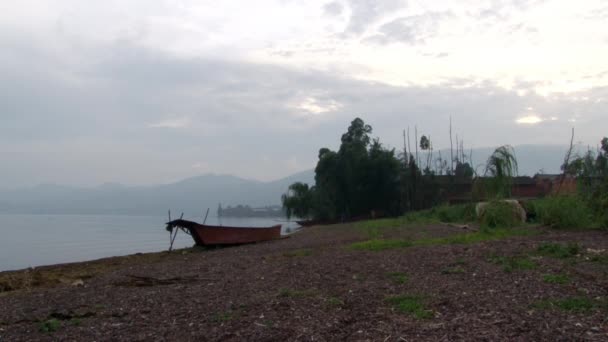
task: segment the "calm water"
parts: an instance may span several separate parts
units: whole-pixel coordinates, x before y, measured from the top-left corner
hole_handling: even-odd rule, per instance
[[[119,216],[85,215],[0,215],[0,271],[11,270],[50,264],[90,260],[105,257],[131,254],[141,252],[151,252],[167,250],[169,246],[169,234],[165,229],[166,216]],[[298,226],[293,222],[286,222],[281,219],[255,218],[223,218],[220,224],[238,226],[266,226],[283,223],[283,234],[288,227],[292,229]],[[193,245],[192,238],[180,231],[175,241],[174,248],[189,247]],[[218,219],[214,217],[207,218],[207,224],[219,224]],[[191,219],[202,223],[203,218],[197,217]]]

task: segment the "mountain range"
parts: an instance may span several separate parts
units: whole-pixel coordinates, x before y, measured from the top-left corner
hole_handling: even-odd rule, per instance
[[[208,174],[190,178],[175,183],[152,186],[128,186],[110,183],[91,188],[82,188],[58,185],[42,185],[26,188],[0,191],[0,213],[41,214],[105,214],[150,215],[165,214],[169,208],[175,213],[184,212],[188,215],[202,214],[209,208],[213,214],[220,203],[225,207],[241,204],[256,207],[280,204],[280,197],[292,183],[298,181],[314,185],[314,170],[307,170],[276,181],[266,182],[245,179],[229,175]],[[567,147],[554,145],[524,145],[514,147],[519,164],[519,175],[533,175],[537,173],[558,173]],[[478,173],[483,172],[483,163],[492,152],[492,148],[473,149],[473,165]],[[441,150],[443,158],[449,157],[449,150]]]

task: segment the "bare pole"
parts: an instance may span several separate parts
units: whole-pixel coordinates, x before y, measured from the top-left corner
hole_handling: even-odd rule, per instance
[[[408,156],[407,150],[406,137],[406,133],[404,128],[403,133],[403,139],[404,157],[404,164],[407,165],[408,163],[408,159],[407,154]]]
[[[410,135],[410,127],[408,126],[407,134],[408,148],[408,157],[407,155],[408,165],[409,165],[410,156],[411,152]]]
[[[556,195],[557,193],[558,195],[561,191],[562,185],[565,179],[566,173],[569,166],[569,164],[571,156],[573,150],[574,130],[574,126],[572,129],[570,145],[568,150],[564,159],[563,170],[558,187]]]
[[[169,251],[170,253],[172,250],[172,248],[177,234],[179,230],[179,228],[177,227],[175,227],[175,233],[172,238],[171,241]],[[183,217],[184,213],[182,213],[180,217],[180,221]]]
[[[416,145],[415,143],[416,149],[416,163],[418,167],[420,167],[420,163],[418,153],[418,145],[419,143],[417,131],[417,126],[415,126],[415,139]]]
[[[452,119],[450,115],[449,123],[449,127],[450,143],[450,173],[453,174],[453,151],[452,132]]]

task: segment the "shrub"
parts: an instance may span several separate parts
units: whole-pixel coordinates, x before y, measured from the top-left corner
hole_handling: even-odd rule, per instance
[[[442,222],[469,222],[475,220],[475,206],[472,204],[467,204],[465,205],[443,205],[432,209],[437,218]]]
[[[483,214],[480,216],[480,223],[483,228],[509,228],[521,225],[521,222],[516,212],[516,208],[510,203],[502,201],[493,201],[488,203]]]
[[[535,203],[539,220],[543,224],[556,228],[588,228],[592,226],[593,222],[592,218],[593,214],[591,210],[583,200],[577,196],[556,196],[540,200]]]

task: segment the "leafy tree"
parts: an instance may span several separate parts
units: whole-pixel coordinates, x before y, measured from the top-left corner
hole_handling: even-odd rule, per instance
[[[424,135],[423,134],[420,140],[420,148],[424,151],[429,150],[430,146],[430,140]]]
[[[514,150],[510,145],[505,145],[497,148],[487,160],[485,171],[485,175],[492,178],[490,183],[491,191],[498,197],[509,197],[511,194],[512,177],[517,175],[518,171],[518,166]]]
[[[308,218],[311,213],[313,202],[313,190],[306,184],[299,182],[297,182],[290,185],[287,193],[282,195],[282,203],[286,213],[287,218],[294,216],[301,218]]]

